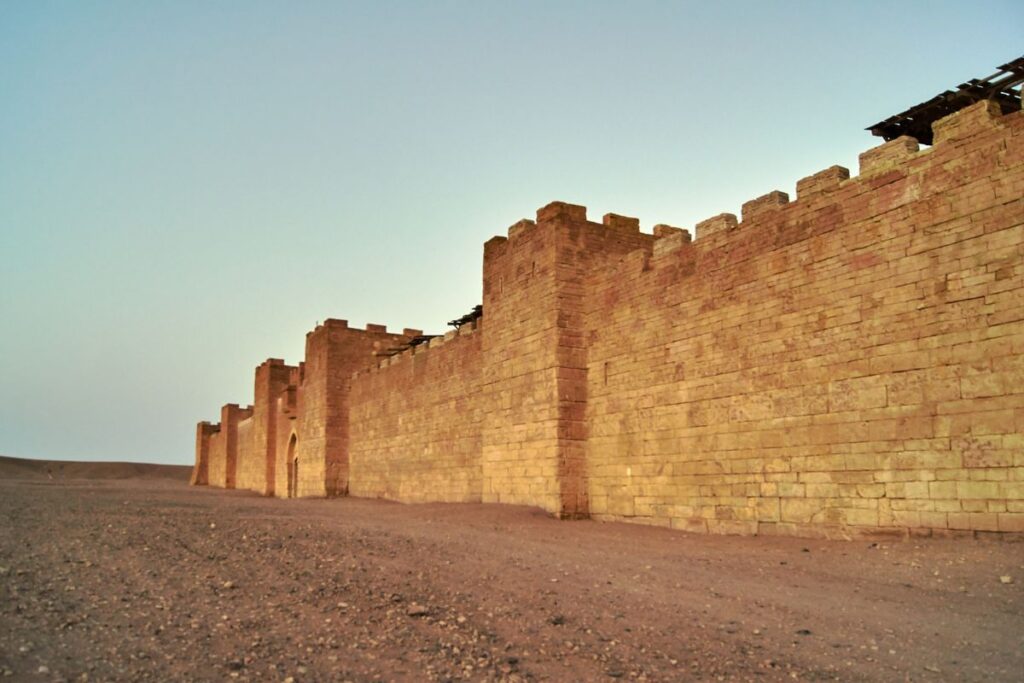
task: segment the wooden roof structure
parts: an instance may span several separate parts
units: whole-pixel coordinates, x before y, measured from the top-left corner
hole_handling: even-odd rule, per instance
[[[465,324],[471,323],[482,317],[483,313],[483,305],[475,305],[471,312],[456,319],[449,321],[447,324],[458,329]]]
[[[998,67],[999,71],[983,79],[972,79],[959,85],[955,91],[948,90],[899,114],[890,117],[867,128],[871,133],[888,141],[904,135],[912,137],[922,144],[932,145],[933,141],[931,125],[937,120],[982,100],[994,100],[1005,114],[1021,109],[1021,86],[1024,81],[1024,56]]]
[[[407,342],[382,350],[375,352],[375,355],[379,357],[389,357],[400,354],[409,349],[428,342],[439,335],[430,335],[422,334],[411,337]]]

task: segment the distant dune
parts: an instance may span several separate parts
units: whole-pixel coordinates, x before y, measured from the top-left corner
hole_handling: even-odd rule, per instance
[[[37,460],[0,456],[0,479],[99,479],[167,479],[188,481],[191,469],[189,466],[122,462],[86,462]]]

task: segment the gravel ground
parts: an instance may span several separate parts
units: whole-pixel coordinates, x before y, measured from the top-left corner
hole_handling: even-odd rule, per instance
[[[576,680],[915,680],[1021,681],[1024,674],[1024,543],[992,540],[821,541],[703,536],[633,525],[556,521],[531,508],[487,505],[405,505],[358,499],[284,501],[155,479],[89,480],[2,479],[0,483],[0,674],[10,680],[179,681]]]

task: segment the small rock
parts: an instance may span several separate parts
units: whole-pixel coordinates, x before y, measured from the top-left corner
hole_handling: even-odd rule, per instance
[[[228,662],[228,669],[234,671],[238,671],[244,668],[244,663],[239,660],[232,660]]]
[[[48,667],[44,665],[40,665],[37,670],[37,673],[45,675],[50,673],[50,671]]]
[[[1006,575],[1002,575],[1004,576],[1000,576],[1000,582],[1003,584],[1009,584],[1013,583],[1013,580],[1012,576]]]
[[[811,630],[807,629],[800,629],[796,631],[796,634],[803,636],[808,636],[812,634]]]
[[[548,621],[552,625],[559,626],[565,624],[565,617],[560,614],[552,616]]]
[[[235,583],[229,580],[227,581],[226,581],[222,584],[223,588],[228,589],[235,589]]]
[[[421,604],[413,603],[409,605],[406,611],[408,616],[417,617],[421,617],[429,615],[429,609]]]

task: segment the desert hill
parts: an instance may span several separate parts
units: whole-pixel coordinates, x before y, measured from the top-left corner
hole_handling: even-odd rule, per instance
[[[47,479],[51,478],[56,479],[170,479],[187,481],[191,470],[190,466],[124,462],[90,462],[39,460],[0,456],[0,479]]]

